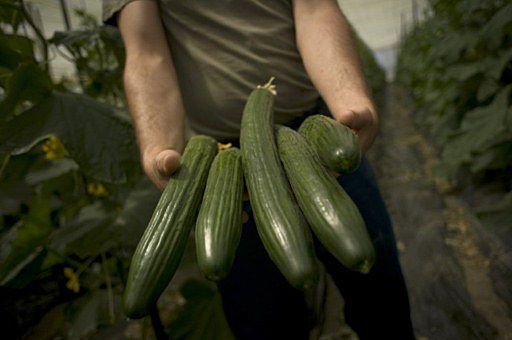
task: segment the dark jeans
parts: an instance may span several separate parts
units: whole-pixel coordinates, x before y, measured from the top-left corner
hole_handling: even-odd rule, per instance
[[[316,253],[340,291],[345,301],[345,316],[347,324],[363,339],[414,339],[410,315],[408,296],[401,270],[393,231],[388,213],[376,183],[371,167],[364,159],[359,169],[352,174],[338,177],[338,181],[354,201],[363,216],[376,249],[377,259],[375,265],[368,274],[362,274],[345,269],[315,238]],[[303,293],[291,286],[270,259],[258,235],[249,202],[244,202],[244,209],[249,215],[249,221],[244,224],[242,236],[233,267],[229,276],[218,285],[221,295],[227,319],[237,339],[245,340],[288,339],[307,339],[312,325],[311,313],[307,308]],[[328,113],[324,103],[320,102],[315,109],[305,114]],[[304,117],[287,125],[297,129]]]

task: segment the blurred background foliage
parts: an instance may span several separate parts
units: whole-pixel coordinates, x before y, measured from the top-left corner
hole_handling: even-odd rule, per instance
[[[93,17],[79,10],[80,28],[57,33],[50,39],[46,39],[34,21],[23,0],[0,0],[0,296],[3,302],[0,317],[7,328],[5,332],[15,337],[34,335],[43,323],[43,334],[76,338],[125,323],[119,303],[132,253],[159,197],[159,193],[141,172],[133,130],[125,107],[122,89],[122,72],[124,64],[124,52],[119,33],[115,28],[100,25]],[[170,314],[161,317],[175,338],[198,338],[203,330],[227,339],[231,335],[224,319],[218,293],[210,283],[198,278],[184,281],[164,302],[177,308]],[[385,84],[384,73],[369,50],[359,38],[358,43],[372,91],[381,98]],[[51,50],[74,63],[77,78],[52,79],[50,69]],[[184,258],[185,266],[196,261],[190,254]],[[48,329],[56,321],[65,328]],[[149,323],[142,321],[143,333]]]
[[[511,106],[512,74],[512,3],[508,1],[477,1],[473,0],[439,1],[435,0],[431,2],[432,14],[405,37],[398,60],[397,81],[410,90],[419,110],[416,119],[418,126],[428,132],[440,150],[442,163],[438,167],[439,175],[456,182],[465,173],[480,175],[501,173],[506,176],[510,188],[510,169],[512,165],[512,110]]]
[[[404,38],[398,59],[397,82],[409,90],[418,109],[414,118],[418,128],[428,135],[437,147],[440,161],[435,168],[435,175],[445,181],[445,188],[465,193],[483,224],[497,231],[503,237],[510,238],[510,226],[512,222],[512,28],[512,2],[508,0],[457,0],[449,1],[431,0],[431,13]]]

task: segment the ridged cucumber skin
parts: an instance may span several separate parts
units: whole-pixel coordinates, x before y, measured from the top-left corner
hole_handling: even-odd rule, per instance
[[[334,255],[344,266],[352,270],[367,273],[375,262],[375,250],[365,224],[356,205],[336,180],[321,163],[319,157],[303,136],[292,129],[279,125],[276,129],[276,134],[279,153],[296,198],[306,218],[317,237],[330,253]]]
[[[242,232],[243,176],[241,153],[238,148],[229,148],[218,153],[214,160],[209,172],[208,179],[195,229],[196,252],[199,267],[202,273],[210,280],[219,281],[227,276],[233,263]]]
[[[242,119],[240,139],[245,180],[258,232],[263,243],[270,257],[291,285],[300,289],[306,289],[316,284],[318,280],[318,268],[310,231],[300,209],[294,199],[279,158],[274,134],[273,121],[273,114],[274,94],[267,88],[256,88],[250,95],[244,109]]]
[[[347,174],[356,170],[360,164],[362,155],[359,140],[355,133],[348,127],[340,123],[333,119],[323,115],[314,115],[305,119],[301,125],[299,131],[313,147],[319,155],[321,160],[329,169],[342,174]]]
[[[216,141],[210,137],[199,135],[191,138],[187,144],[178,170],[171,177],[161,196],[150,221],[133,255],[123,299],[124,313],[130,318],[140,318],[148,314],[152,305],[156,303],[159,297],[172,278],[181,260],[191,230],[197,217],[210,166],[216,154]]]

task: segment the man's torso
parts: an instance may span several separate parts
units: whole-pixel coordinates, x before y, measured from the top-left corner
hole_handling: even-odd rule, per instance
[[[294,24],[291,0],[159,0],[160,13],[167,35],[180,86],[189,126],[194,132],[207,134],[217,138],[236,138],[239,134],[241,118],[245,100],[256,85],[266,83],[272,75],[275,79],[278,94],[275,103],[275,119],[277,123],[286,123],[314,106],[319,95],[309,80],[295,42]],[[127,0],[105,0],[104,2],[115,1]]]

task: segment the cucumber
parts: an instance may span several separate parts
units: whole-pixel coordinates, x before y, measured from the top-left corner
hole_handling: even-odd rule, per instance
[[[229,148],[218,153],[214,160],[209,173],[207,183],[195,229],[196,252],[199,267],[202,273],[210,280],[218,281],[227,276],[233,263],[242,232],[242,210],[243,176],[241,153],[238,148]]]
[[[189,235],[197,216],[204,189],[206,184],[208,172],[216,153],[216,142],[213,138],[199,135],[191,138],[185,149],[180,167],[170,179],[155,209],[152,217],[138,245],[132,258],[123,300],[124,312],[129,318],[140,318],[148,314],[152,305],[156,304],[157,300],[172,278],[181,260]]]
[[[276,134],[279,153],[296,198],[315,235],[331,254],[346,267],[352,270],[367,273],[375,262],[375,251],[370,237],[367,231],[366,226],[356,206],[345,191],[321,163],[317,154],[305,138],[295,131],[282,125],[276,128]]]
[[[362,157],[361,148],[358,137],[350,128],[324,115],[314,115],[305,119],[301,125],[299,131],[313,147],[320,157],[321,161],[331,170],[335,171],[342,174],[347,174],[356,170],[359,166]]]
[[[291,285],[300,289],[306,289],[314,285],[318,279],[318,269],[311,234],[304,218],[294,199],[279,158],[275,141],[273,123],[275,89],[270,80],[270,82],[253,90],[248,99],[243,112],[240,137],[244,174],[258,232],[263,243],[270,257]]]

